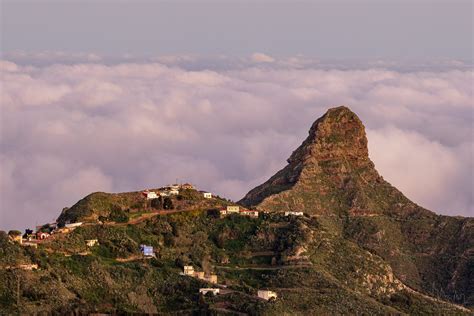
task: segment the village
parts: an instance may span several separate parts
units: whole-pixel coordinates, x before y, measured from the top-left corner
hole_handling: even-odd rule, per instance
[[[98,224],[87,222],[68,222],[63,225],[53,222],[38,226],[35,231],[27,228],[23,234],[19,231],[10,231],[8,234],[10,241],[25,247],[31,247],[36,248],[41,244],[55,238],[55,236],[69,234],[79,227]],[[180,195],[183,190],[190,190],[198,192],[204,199],[214,199],[212,192],[197,190],[192,184],[186,183],[184,184],[174,184],[162,187],[154,191],[147,189],[139,192],[145,201],[152,201],[156,199],[167,198]],[[215,286],[213,287],[199,288],[199,294],[204,296],[209,295],[219,295],[230,291],[226,286],[218,283],[218,278],[216,274],[206,273],[203,271],[196,271],[194,267],[189,265],[184,265],[181,275],[198,279]],[[260,211],[244,208],[238,205],[228,205],[219,210],[219,217],[224,218],[228,216],[243,216],[253,218],[259,218]],[[147,259],[156,258],[155,248],[152,245],[140,244],[140,252],[143,259]],[[277,293],[270,290],[262,289],[257,291],[256,296],[261,299],[266,300],[273,300],[277,298]],[[33,270],[38,270],[38,265],[25,263],[15,267],[9,266],[4,268],[10,269]],[[88,239],[84,241],[87,250],[99,245],[99,239]],[[304,216],[303,212],[287,211],[283,216]],[[86,255],[91,252],[86,251],[78,255]],[[120,262],[127,261],[127,259],[116,259]],[[116,222],[109,225],[118,225]],[[144,219],[150,218],[144,215]],[[156,213],[152,215],[158,215],[161,213]]]

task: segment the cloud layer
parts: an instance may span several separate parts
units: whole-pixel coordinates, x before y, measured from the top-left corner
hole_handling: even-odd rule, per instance
[[[106,63],[98,57],[88,61],[38,64],[4,60],[0,62],[1,84],[0,229],[23,228],[55,219],[63,207],[69,206],[91,191],[129,191],[159,186],[176,180],[193,182],[200,187],[237,200],[286,164],[285,160],[306,136],[311,123],[330,107],[342,104],[347,105],[359,115],[367,127],[370,155],[380,173],[389,181],[417,203],[440,213],[456,215],[474,215],[473,186],[473,120],[472,71],[453,67],[427,71],[401,69],[379,62],[355,70],[347,66],[337,67],[296,57],[282,60],[262,54],[255,54],[247,60],[221,61],[216,59],[214,64],[203,63],[190,57],[169,56],[143,62]]]

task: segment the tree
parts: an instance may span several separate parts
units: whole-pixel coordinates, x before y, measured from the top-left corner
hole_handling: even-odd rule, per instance
[[[207,216],[213,218],[220,218],[220,210],[218,209],[210,209],[208,210],[207,211]]]
[[[109,216],[109,219],[112,221],[119,223],[124,223],[128,222],[129,218],[129,216],[126,212],[119,208],[114,208],[111,212]]]
[[[0,246],[4,245],[6,244],[8,240],[8,236],[6,232],[4,231],[0,231]]]
[[[52,229],[49,224],[46,224],[42,226],[39,230],[40,232],[44,232],[49,233],[53,230]]]
[[[157,198],[151,200],[151,207],[158,210],[163,208],[163,201],[161,196]]]
[[[10,230],[8,233],[9,236],[19,236],[23,234],[19,231],[17,230]]]
[[[25,235],[24,233],[23,238],[29,238],[27,237],[33,234],[33,230],[29,229],[25,229]]]
[[[174,206],[172,201],[169,197],[165,197],[163,203],[163,209],[168,210],[174,209]]]

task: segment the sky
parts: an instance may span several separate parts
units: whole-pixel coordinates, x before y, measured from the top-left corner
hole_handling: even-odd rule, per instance
[[[0,229],[22,229],[54,220],[63,209],[93,191],[122,192],[157,187],[179,180],[192,182],[200,188],[237,200],[283,167],[291,153],[306,138],[310,125],[331,106],[346,105],[356,112],[365,124],[369,141],[369,154],[381,175],[415,202],[440,214],[474,216],[474,119],[472,49],[472,3],[467,1],[386,1],[278,2],[272,1],[170,2],[50,1],[6,1],[1,2],[0,121]]]
[[[57,51],[76,52],[81,51],[112,55],[123,54],[154,54],[247,55],[258,52],[284,56],[300,54],[324,58],[415,58],[438,57],[469,60],[472,56],[472,1],[449,0],[395,0],[267,1],[260,0],[244,1],[181,1],[133,1],[87,0],[83,1],[1,0],[2,18],[2,51],[22,50],[31,51]]]

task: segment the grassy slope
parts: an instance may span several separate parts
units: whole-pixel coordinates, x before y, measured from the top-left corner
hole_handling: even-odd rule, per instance
[[[229,310],[272,315],[284,313],[301,314],[337,313],[344,314],[363,313],[386,314],[391,312],[418,313],[446,310],[453,311],[448,304],[433,304],[422,297],[401,291],[391,292],[397,283],[388,280],[389,268],[380,258],[345,240],[325,222],[307,218],[286,218],[279,215],[270,215],[257,219],[236,216],[220,219],[204,211],[194,211],[154,217],[137,225],[111,226],[93,225],[79,228],[63,238],[42,244],[38,250],[18,247],[2,241],[0,265],[31,261],[40,264],[40,271],[0,270],[0,313],[44,311],[71,311],[76,308],[84,312],[160,312],[167,313],[179,311]],[[225,283],[234,292],[219,297],[200,299],[196,293],[199,287],[208,286],[202,281],[178,275],[182,264],[192,264],[199,269],[209,267],[219,275],[220,283]],[[115,259],[139,257],[138,246],[143,243],[154,245],[158,255],[156,259],[119,262]],[[276,290],[280,297],[275,303],[258,300],[254,295],[261,287]],[[60,252],[78,253],[86,250],[84,240],[97,237],[100,244],[87,255],[64,256]],[[21,279],[21,309],[16,304],[16,279]],[[334,228],[342,223],[333,223]]]

